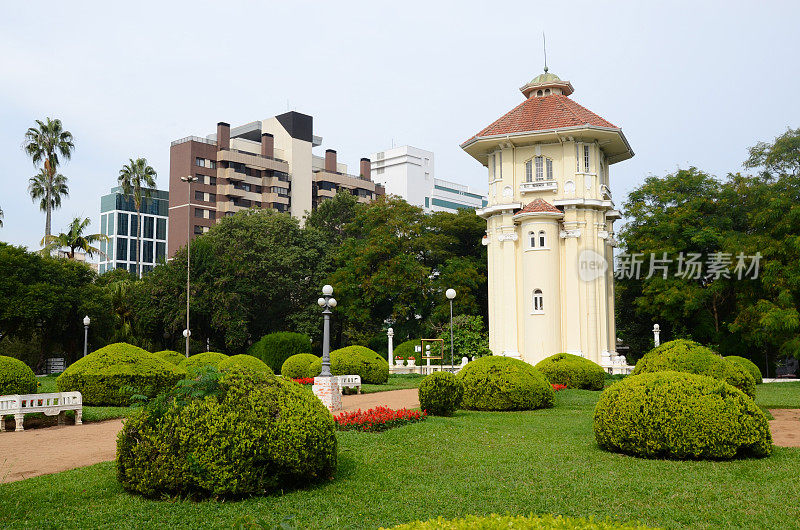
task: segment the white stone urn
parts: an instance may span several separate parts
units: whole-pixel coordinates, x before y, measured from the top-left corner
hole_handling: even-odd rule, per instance
[[[401,358],[395,358],[394,360],[395,366],[402,367],[404,364],[403,359]]]
[[[408,360],[407,358],[408,366],[410,367],[414,367],[415,365],[415,359],[411,358],[409,358]]]

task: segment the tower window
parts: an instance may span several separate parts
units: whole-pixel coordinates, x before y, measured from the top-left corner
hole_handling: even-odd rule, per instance
[[[543,95],[543,91],[541,89],[537,91],[537,97],[541,97]]]
[[[532,162],[533,161],[529,160],[525,163],[525,173],[526,177],[525,178],[526,182],[532,182]]]
[[[538,235],[539,241],[539,247],[542,248],[546,248],[546,235],[544,230],[541,230]]]
[[[536,236],[535,232],[531,231],[529,234],[529,238],[530,248],[536,248],[537,239]]]
[[[503,178],[502,173],[502,167],[503,169],[502,162],[502,153],[500,150],[497,155],[498,159],[499,171],[499,178],[501,179]]]
[[[550,95],[551,91],[549,88],[547,89],[545,89],[544,94],[546,95]]]
[[[541,313],[544,311],[543,304],[543,292],[539,289],[535,289],[533,292],[533,312],[537,313]]]
[[[547,158],[549,159],[546,159],[546,176],[547,180],[552,180],[553,178],[553,163],[552,159]]]
[[[590,148],[588,145],[584,145],[584,168],[587,174],[590,170]]]
[[[544,179],[543,172],[543,164],[544,162],[543,157],[539,156],[540,157],[535,157],[535,169],[536,181],[540,181]]]

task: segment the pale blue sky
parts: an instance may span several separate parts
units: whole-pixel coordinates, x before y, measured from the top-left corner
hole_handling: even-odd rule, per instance
[[[315,133],[324,137],[326,147],[338,149],[340,160],[353,166],[361,156],[395,145],[409,144],[436,152],[436,175],[486,190],[484,168],[460,150],[460,143],[523,100],[518,88],[542,70],[541,31],[547,31],[549,69],[574,85],[573,99],[622,128],[637,156],[612,167],[612,188],[617,204],[649,174],[661,175],[692,164],[719,176],[740,169],[748,146],[800,125],[797,22],[800,18],[798,2],[391,2],[138,2],[122,5],[114,2],[14,2],[3,5],[0,30],[0,205],[6,216],[0,239],[36,248],[44,228],[44,215],[27,195],[27,181],[36,172],[21,149],[24,132],[37,118],[58,117],[75,136],[76,153],[61,170],[69,179],[71,195],[53,217],[53,232],[62,231],[72,216],[89,216],[98,232],[99,198],[115,184],[119,169],[131,157],[145,156],[158,172],[159,187],[167,187],[170,141],[191,134],[206,135],[222,120],[236,125],[282,113],[289,107],[314,116]]]

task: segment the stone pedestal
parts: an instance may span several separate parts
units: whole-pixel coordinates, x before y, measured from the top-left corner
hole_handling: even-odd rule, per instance
[[[312,389],[313,392],[332,413],[342,409],[342,397],[338,382],[336,377],[324,377],[318,376],[314,378],[314,383]]]

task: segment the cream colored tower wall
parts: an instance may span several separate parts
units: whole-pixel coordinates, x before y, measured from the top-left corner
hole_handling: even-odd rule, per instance
[[[262,121],[262,131],[273,134],[275,148],[281,150],[289,166],[291,178],[291,201],[290,214],[300,220],[302,224],[307,213],[312,210],[312,185],[313,181],[312,160],[312,143],[292,138],[276,118],[273,117]]]

